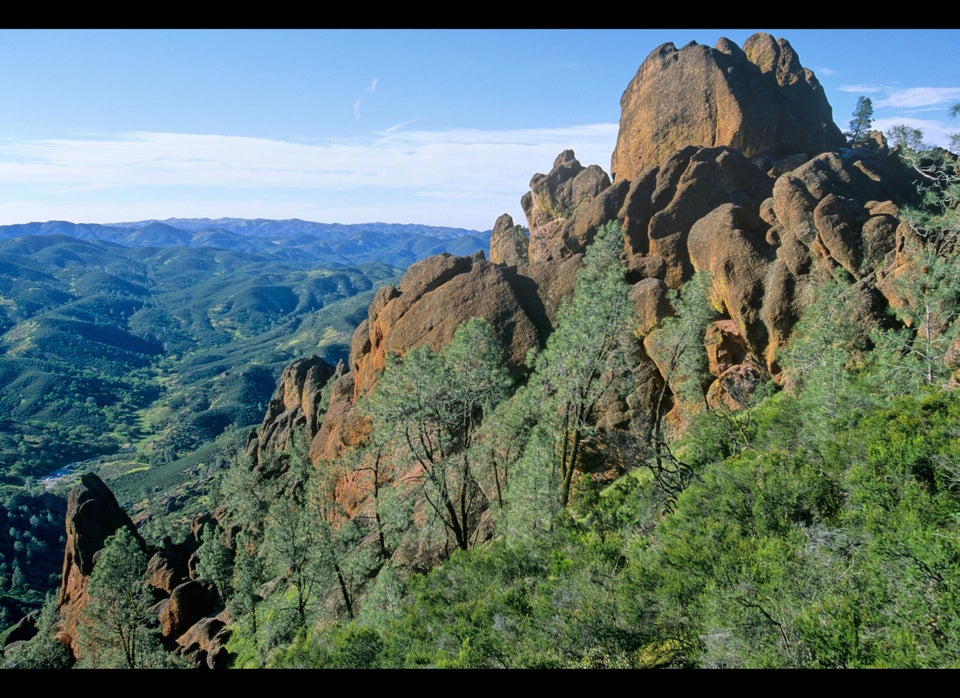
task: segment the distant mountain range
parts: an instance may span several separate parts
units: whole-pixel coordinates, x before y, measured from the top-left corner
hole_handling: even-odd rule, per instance
[[[320,223],[296,219],[282,220],[225,218],[211,219],[206,218],[188,219],[171,218],[162,221],[154,220],[108,224],[75,223],[64,221],[37,222],[0,226],[0,239],[28,236],[64,235],[83,240],[117,244],[127,247],[211,247],[246,253],[265,253],[279,259],[303,262],[327,268],[356,265],[376,261],[403,269],[420,259],[443,252],[459,255],[469,255],[481,249],[488,255],[490,233],[458,228],[405,224],[372,223],[358,224]]]

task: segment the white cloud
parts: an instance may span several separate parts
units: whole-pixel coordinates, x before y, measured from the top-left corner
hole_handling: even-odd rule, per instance
[[[960,87],[916,87],[892,91],[885,99],[877,102],[876,106],[884,107],[907,108],[912,109],[945,106],[949,106],[960,100]]]
[[[33,140],[0,139],[0,211],[0,224],[53,219],[93,222],[191,216],[296,217],[339,222],[413,222],[487,229],[505,211],[522,223],[519,201],[535,172],[547,172],[558,154],[571,147],[584,165],[597,164],[607,171],[619,125],[596,124],[553,129],[414,131],[391,130],[360,138],[307,143],[234,136],[146,132],[135,132],[100,138]]]
[[[375,76],[372,80],[370,85],[362,90],[360,95],[355,100],[353,105],[354,117],[355,121],[360,119],[360,111],[361,101],[363,96],[375,92],[379,79]]]
[[[880,92],[883,88],[881,85],[857,84],[848,85],[846,85],[841,85],[837,88],[839,91],[860,94],[864,94]]]

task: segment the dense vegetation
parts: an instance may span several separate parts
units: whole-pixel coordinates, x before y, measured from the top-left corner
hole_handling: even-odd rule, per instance
[[[398,280],[401,269],[384,262],[389,259],[404,265],[437,251],[484,243],[462,231],[409,226],[324,226],[301,221],[218,221],[215,229],[209,221],[184,221],[176,227],[159,223],[109,227],[55,223],[0,227],[0,524],[6,521],[0,549],[0,590],[4,595],[3,618],[18,619],[26,609],[39,607],[45,591],[56,585],[62,563],[64,498],[40,493],[52,473],[61,478],[53,491],[64,495],[71,479],[64,466],[96,470],[135,518],[156,522],[158,513],[179,510],[181,518],[203,507],[203,481],[224,462],[223,451],[241,448],[247,430],[260,422],[284,365],[301,356],[317,354],[333,365],[347,358],[349,340],[380,284]]]

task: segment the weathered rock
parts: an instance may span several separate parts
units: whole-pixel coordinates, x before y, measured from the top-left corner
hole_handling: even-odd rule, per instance
[[[175,640],[192,626],[217,608],[220,601],[215,585],[212,581],[204,579],[186,581],[175,588],[159,614],[159,618],[162,637],[168,640]]]
[[[459,325],[471,317],[481,317],[487,320],[504,346],[506,366],[518,377],[524,372],[526,355],[531,348],[541,347],[552,328],[552,320],[562,299],[571,296],[581,256],[575,255],[554,263],[534,263],[521,268],[488,262],[480,255],[459,258],[444,253],[410,266],[399,285],[380,288],[370,306],[367,320],[358,327],[351,342],[350,371],[332,382],[329,388],[329,405],[316,432],[307,431],[311,461],[331,460],[362,439],[369,428],[368,421],[356,411],[356,401],[373,389],[390,353],[402,355],[411,348],[425,343],[439,350],[450,341]]]
[[[369,431],[369,422],[355,410],[354,398],[355,394],[354,373],[352,372],[344,375],[332,385],[330,393],[330,403],[317,433],[310,438],[309,457],[313,463],[323,460],[334,460],[350,446],[358,443]]]
[[[169,595],[174,588],[188,579],[189,572],[188,565],[191,550],[186,550],[180,546],[173,545],[168,536],[164,541],[161,550],[154,553],[148,561],[147,572],[148,583],[152,588]]]
[[[665,281],[670,288],[677,288],[692,275],[693,271],[687,247],[687,237],[692,225],[722,204],[730,204],[755,211],[770,194],[774,182],[740,154],[727,148],[686,148],[670,157],[657,174],[657,185],[652,194],[651,209],[655,211],[650,218],[647,231],[649,253],[663,257],[666,263]]]
[[[550,260],[559,260],[574,254],[582,253],[592,240],[598,226],[617,215],[627,188],[619,188],[604,197],[599,196],[610,187],[610,178],[597,164],[585,167],[578,162],[572,150],[565,150],[557,157],[550,172],[546,174],[537,173],[530,181],[530,190],[520,200],[530,228],[528,258],[531,263]]]
[[[30,641],[37,633],[37,621],[39,617],[39,611],[34,610],[27,614],[16,623],[9,631],[5,637],[3,643],[4,648],[8,647],[16,643]]]
[[[765,372],[754,360],[748,360],[743,363],[731,366],[721,373],[708,389],[706,396],[706,402],[711,409],[717,409],[721,407],[731,410],[739,410],[746,406],[758,387],[762,384],[766,376]]]
[[[668,299],[668,289],[664,282],[657,278],[645,278],[633,285],[630,292],[630,297],[636,312],[636,334],[641,337],[647,334],[672,312],[672,308]]]
[[[612,181],[633,180],[646,169],[662,165],[671,155],[689,145],[705,147],[728,146],[757,161],[797,153],[814,154],[845,145],[844,137],[833,121],[832,110],[814,73],[803,68],[788,41],[757,33],[745,42],[743,50],[722,37],[713,49],[693,42],[678,50],[673,43],[664,43],[649,54],[622,95],[620,127],[611,165]]]
[[[808,245],[813,242],[818,232],[814,214],[818,205],[830,195],[852,202],[854,206],[866,207],[869,202],[892,202],[878,213],[890,214],[898,204],[914,201],[916,195],[909,184],[911,179],[894,157],[876,155],[868,151],[845,151],[841,153],[823,153],[777,179],[773,188],[773,205],[777,220],[787,231]]]
[[[87,581],[93,569],[96,555],[104,546],[105,540],[124,526],[145,550],[145,543],[128,515],[119,505],[114,495],[102,480],[94,473],[84,473],[68,497],[66,520],[66,540],[61,585],[58,597],[61,621],[62,640],[69,646],[74,655],[78,655],[77,638],[77,624],[83,609],[87,602]]]
[[[358,396],[370,389],[385,366],[387,353],[402,355],[410,348],[424,343],[438,350],[449,343],[460,324],[472,317],[484,318],[490,323],[505,349],[505,360],[511,370],[519,370],[529,349],[540,344],[537,320],[529,316],[504,269],[481,258],[454,257],[438,255],[410,267],[398,287],[398,293],[383,304],[382,308],[374,315],[375,307],[371,306],[369,354],[351,359],[356,364],[355,391]]]
[[[287,366],[282,373],[277,390],[270,402],[265,416],[255,438],[248,441],[247,452],[259,462],[259,454],[269,450],[282,451],[288,446],[293,435],[299,429],[312,436],[318,430],[320,421],[319,404],[322,388],[337,370],[317,355],[307,358],[298,360]]]
[[[214,617],[205,617],[193,625],[176,640],[181,655],[197,668],[220,669],[225,669],[229,667],[230,658],[226,645],[231,635],[231,631],[228,626],[230,619],[226,612]]]
[[[733,366],[742,363],[745,359],[749,351],[738,327],[732,320],[720,320],[712,323],[708,326],[705,336],[704,343],[708,360],[708,369],[711,374],[718,377]]]
[[[711,292],[719,309],[733,320],[751,351],[761,354],[767,345],[767,330],[760,315],[765,289],[765,280],[775,253],[765,241],[765,224],[749,210],[732,204],[723,204],[694,224],[689,233],[688,249],[694,270],[710,272]]]
[[[509,214],[503,214],[497,220],[491,232],[490,245],[490,263],[512,266],[524,266],[529,262],[528,253],[529,239],[522,226],[516,225]]]

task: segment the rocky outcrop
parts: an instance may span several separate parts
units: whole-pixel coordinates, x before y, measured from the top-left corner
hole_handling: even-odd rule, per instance
[[[717,315],[703,338],[710,371],[700,379],[703,396],[694,409],[740,409],[766,380],[781,380],[778,357],[817,285],[841,271],[849,276],[857,323],[864,337],[882,321],[886,305],[911,301],[899,294],[896,275],[911,273],[897,262],[906,234],[899,218],[899,208],[914,196],[903,168],[879,140],[855,149],[847,149],[818,82],[785,40],[757,33],[740,48],[723,38],[714,47],[662,45],[646,59],[623,96],[620,130],[609,176],[597,165],[583,166],[571,150],[560,152],[548,174],[536,173],[521,200],[529,234],[508,215],[499,216],[492,231],[490,258],[438,255],[412,265],[398,285],[380,288],[352,339],[347,367],[327,379],[323,414],[318,411],[321,382],[287,378],[252,444],[253,450],[284,441],[301,424],[310,440],[310,458],[320,467],[362,441],[370,427],[356,405],[374,389],[390,354],[400,356],[422,343],[441,350],[464,320],[474,316],[488,319],[504,346],[506,363],[516,379],[525,378],[527,351],[544,346],[562,303],[572,295],[583,257],[602,223],[619,219],[624,232],[623,258],[634,315],[634,364],[617,369],[631,372],[632,392],[604,395],[591,417],[598,429],[585,447],[585,465],[603,479],[636,460],[627,445],[657,415],[671,409],[668,421],[679,427],[693,414],[681,411],[669,357],[658,351],[658,327],[673,311],[671,299],[697,271],[710,273],[710,300]],[[348,514],[360,510],[366,493],[362,477],[347,472],[340,480],[337,495]],[[400,545],[404,559],[419,569],[431,565],[439,552],[411,540]]]
[[[163,600],[158,609],[158,615],[162,637],[168,641],[175,640],[183,635],[196,623],[218,608],[220,600],[214,583],[209,580],[201,579],[187,581],[177,586],[167,599]]]
[[[694,270],[709,272],[714,306],[733,321],[750,350],[761,356],[767,344],[767,331],[760,315],[769,267],[774,257],[774,250],[765,240],[766,225],[757,215],[748,209],[728,203],[718,207],[696,222],[690,230],[688,248]]]
[[[690,146],[674,153],[661,166],[649,169],[637,183],[631,183],[617,217],[623,221],[628,259],[636,266],[638,258],[655,257],[662,259],[666,266],[663,279],[672,288],[677,288],[693,274],[693,267],[687,247],[687,237],[695,223],[721,205],[732,204],[746,209],[757,210],[762,202],[770,196],[774,181],[739,153],[729,148],[698,148]]]
[[[226,647],[231,635],[229,624],[230,618],[228,614],[222,613],[214,617],[206,617],[194,624],[184,633],[177,638],[180,655],[186,659],[191,665],[199,668],[220,669],[225,669],[229,667],[230,657]]]
[[[182,543],[176,545],[167,536],[159,550],[150,550],[133,523],[104,482],[94,473],[84,473],[68,497],[66,524],[67,535],[61,587],[58,599],[60,621],[59,638],[75,658],[79,656],[78,625],[88,600],[87,585],[98,555],[108,538],[121,528],[126,528],[150,557],[146,576],[149,584],[160,601],[154,606],[164,639],[172,645],[196,624],[218,609],[220,602],[213,581],[190,579],[189,560],[199,546],[199,531],[203,524],[215,520],[209,515],[198,516],[192,523],[190,533]],[[216,665],[224,666],[226,649],[208,643],[206,651],[198,661],[210,665],[210,651],[217,655]]]
[[[267,451],[282,451],[289,445],[291,436],[300,428],[309,434],[315,434],[319,427],[321,390],[327,382],[338,370],[316,355],[295,361],[284,369],[277,389],[272,397],[260,428],[249,436],[246,452],[256,459],[260,453]]]
[[[788,41],[760,33],[749,38],[742,48],[722,37],[713,49],[693,42],[678,50],[673,43],[665,43],[650,53],[622,95],[620,128],[611,163],[612,181],[634,180],[650,168],[660,166],[674,153],[688,146],[710,147],[729,146],[751,159],[769,164],[771,160],[798,152],[812,155],[845,145],[842,134],[833,121],[831,108],[815,75],[803,67]]]
[[[491,233],[490,244],[490,261],[495,264],[517,267],[525,266],[529,263],[528,253],[529,239],[522,226],[515,225],[512,217],[508,214],[503,214],[497,219]]]
[[[398,285],[381,287],[369,308],[367,319],[358,327],[352,339],[348,372],[329,385],[329,406],[318,430],[306,433],[311,440],[310,453],[314,461],[336,458],[343,449],[357,442],[366,432],[367,425],[355,408],[357,399],[371,391],[385,366],[388,354],[404,355],[411,347],[427,344],[438,350],[449,343],[460,324],[472,317],[484,318],[490,323],[504,347],[506,364],[516,376],[522,373],[527,352],[532,348],[541,346],[550,327],[551,319],[547,308],[536,294],[537,282],[529,276],[530,270],[489,262],[480,253],[471,257],[458,257],[442,254],[411,265]],[[535,274],[540,267],[531,265]],[[509,223],[503,218],[504,229]]]
[[[609,177],[598,165],[582,166],[572,150],[566,150],[557,157],[549,174],[534,174],[530,184],[530,191],[521,198],[521,204],[530,227],[528,258],[531,263],[561,259],[583,252],[592,241],[598,227],[615,216],[621,205],[627,188],[620,186],[611,190]]]
[[[614,370],[630,374],[630,391],[604,394],[590,417],[597,428],[584,445],[582,468],[601,481],[636,462],[639,442],[654,417],[668,411],[668,425],[681,426],[693,412],[684,413],[668,350],[658,345],[658,326],[674,311],[671,300],[696,271],[710,273],[709,297],[717,316],[701,338],[708,362],[695,409],[741,409],[764,381],[782,379],[777,359],[817,286],[827,279],[847,277],[854,322],[865,344],[871,329],[888,321],[886,309],[915,303],[898,282],[915,271],[903,253],[912,233],[900,219],[900,207],[916,200],[909,175],[879,140],[857,149],[846,149],[818,83],[784,40],[757,33],[740,48],[722,38],[714,48],[665,44],[650,54],[623,95],[621,127],[609,177],[598,165],[581,166],[572,150],[562,151],[547,174],[535,174],[521,200],[530,235],[506,213],[497,219],[491,237],[490,257],[438,255],[412,265],[398,284],[380,288],[351,339],[348,363],[334,368],[318,357],[303,358],[286,367],[260,426],[250,437],[247,450],[259,468],[265,453],[285,449],[299,429],[306,437],[312,462],[320,468],[363,441],[370,427],[357,404],[374,390],[388,359],[425,344],[440,351],[464,321],[477,316],[489,321],[504,349],[504,362],[517,380],[526,378],[528,351],[544,347],[563,302],[572,296],[584,254],[602,223],[619,219],[624,231],[623,263],[635,317],[632,361]],[[176,545],[168,540],[150,558],[149,581],[162,600],[154,607],[166,641],[198,666],[225,667],[229,620],[211,582],[195,578],[200,521],[187,540]],[[94,476],[85,476],[69,501],[61,608],[67,638],[85,601],[85,583],[104,540],[122,525],[136,531],[104,484]],[[441,561],[447,550],[411,535],[398,543],[396,557],[411,569],[424,570]],[[339,474],[335,494],[346,516],[362,512],[370,487],[359,471]],[[493,520],[478,516],[477,539],[491,535]],[[951,347],[950,365],[960,372],[960,346]]]
[[[68,497],[66,520],[66,540],[61,585],[58,597],[63,641],[77,654],[77,625],[87,600],[87,581],[93,569],[97,553],[103,548],[106,540],[118,530],[125,527],[145,550],[146,545],[127,513],[121,508],[113,494],[103,481],[95,473],[84,473]]]

